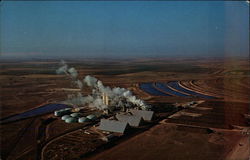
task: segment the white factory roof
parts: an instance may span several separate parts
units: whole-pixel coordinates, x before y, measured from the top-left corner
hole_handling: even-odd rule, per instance
[[[150,111],[140,110],[131,109],[129,110],[133,115],[140,116],[144,119],[143,120],[147,121],[151,121],[153,117],[154,112],[152,111]]]
[[[124,133],[127,127],[128,127],[128,123],[126,122],[117,121],[115,120],[101,119],[100,124],[100,126],[98,128],[101,130],[107,131],[111,132]]]
[[[130,126],[137,127],[141,124],[142,120],[142,117],[141,116],[133,115],[118,114],[116,114],[116,119],[117,117],[118,121],[125,122],[127,122]]]

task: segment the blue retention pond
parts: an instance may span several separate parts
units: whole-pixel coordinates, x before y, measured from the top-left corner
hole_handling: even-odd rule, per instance
[[[140,84],[140,88],[144,91],[152,95],[157,96],[170,96],[170,95],[160,91],[153,87],[153,83],[149,82],[151,83],[144,83]]]
[[[1,123],[6,123],[19,120],[33,117],[49,113],[54,112],[54,111],[66,108],[70,108],[72,107],[64,104],[48,104],[25,112],[15,115],[9,117],[2,120],[1,119]]]
[[[170,94],[183,97],[190,97],[190,96],[176,91],[174,90],[173,90],[163,83],[161,83],[157,82],[156,84],[155,82],[155,86],[161,90],[162,90],[169,93]]]
[[[217,97],[215,97],[209,96],[195,92],[184,88],[180,86],[178,82],[176,81],[174,82],[168,82],[167,85],[177,90],[181,91],[185,93],[191,94],[191,95],[199,97],[209,99],[213,99]]]

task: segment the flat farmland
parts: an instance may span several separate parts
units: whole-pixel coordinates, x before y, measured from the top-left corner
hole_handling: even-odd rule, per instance
[[[134,154],[139,151],[135,149],[137,147],[141,152],[148,151],[147,157],[153,157],[161,154],[153,149],[151,153],[147,148],[153,148],[155,143],[166,138],[171,140],[165,142],[171,144],[175,149],[171,150],[171,146],[165,148],[172,152],[177,152],[189,148],[190,158],[197,156],[207,156],[209,160],[213,156],[222,156],[220,152],[228,152],[228,149],[223,148],[223,145],[229,144],[233,148],[234,144],[228,141],[218,144],[210,143],[211,135],[204,133],[195,133],[180,129],[176,130],[176,125],[190,125],[202,127],[230,130],[235,126],[248,127],[247,122],[243,115],[249,113],[249,64],[248,60],[219,60],[209,59],[205,60],[193,59],[150,59],[108,60],[90,60],[66,60],[68,65],[77,69],[80,81],[87,75],[92,75],[99,79],[106,85],[113,87],[122,87],[130,89],[136,96],[157,107],[157,103],[177,103],[203,100],[205,102],[194,108],[181,109],[182,114],[171,119],[167,113],[163,122],[169,124],[174,124],[170,127],[156,127],[134,137],[139,137],[145,134],[149,136],[159,135],[159,139],[150,138],[144,142],[137,143],[139,146],[132,147],[128,139],[131,150],[131,156],[138,157]],[[96,146],[102,145],[102,141],[96,137],[87,136],[84,132],[84,126],[87,124],[69,124],[65,125],[63,121],[53,116],[53,113],[49,113],[10,123],[1,123],[1,159],[34,159],[44,157],[48,159],[60,159],[61,157],[55,157],[51,151],[57,150],[55,144],[67,146],[65,148],[71,148],[75,145],[80,147],[78,151],[75,149],[68,151],[68,159],[75,158],[95,148],[95,145],[85,150],[83,145],[77,139],[91,142],[96,140]],[[49,103],[58,103],[67,99],[67,95],[74,93],[61,88],[76,88],[69,78],[63,75],[57,75],[56,70],[59,66],[59,62],[54,60],[46,61],[26,61],[16,62],[2,61],[0,75],[1,91],[1,120],[10,116],[25,112]],[[169,96],[153,95],[144,91],[140,86],[142,83],[167,83],[169,82],[177,82],[184,87],[191,91],[210,96],[216,97],[216,99],[208,99],[196,96],[184,97],[180,94],[176,94]],[[199,150],[209,149],[204,155],[195,155],[195,149],[202,143],[207,144]],[[121,155],[124,150],[111,149],[113,159],[121,159]],[[188,152],[179,157],[176,155],[161,155],[162,159],[167,158],[180,159],[188,155]],[[53,139],[60,136],[60,138],[47,148],[42,155],[43,147]],[[90,89],[85,86],[81,94],[86,95],[90,93]],[[241,138],[238,133],[232,136],[237,140]],[[191,136],[190,142],[186,140],[185,136]],[[125,140],[117,146],[127,144]],[[212,139],[219,135],[213,133]],[[88,157],[91,159],[99,154]],[[133,157],[123,155],[129,159]],[[162,149],[161,153],[168,152]],[[59,150],[56,153],[64,152]],[[146,148],[141,146],[146,144]],[[178,136],[174,137],[175,132]],[[160,137],[166,134],[166,137]],[[172,93],[182,92],[176,91]]]
[[[98,159],[107,160],[117,159],[122,160],[132,159],[145,160],[151,160],[155,159],[160,160],[170,159],[177,160],[198,160],[202,159],[211,160],[224,159],[230,154],[230,150],[233,150],[234,146],[239,144],[238,140],[245,137],[238,132],[216,131],[213,133],[206,133],[206,129],[200,128],[190,128],[189,126],[187,131],[184,126],[179,126],[174,124],[162,123],[141,134],[138,135],[118,145],[88,159],[91,160],[100,160]],[[249,151],[249,146],[246,141],[244,144],[241,144],[246,146],[247,150],[241,150],[240,154],[244,154],[244,151]]]

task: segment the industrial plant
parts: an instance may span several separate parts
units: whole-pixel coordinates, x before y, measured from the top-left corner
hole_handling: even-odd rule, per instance
[[[108,86],[104,86],[102,82],[94,77],[88,75],[84,79],[82,83],[78,78],[77,80],[78,74],[75,68],[68,68],[68,66],[63,60],[61,63],[62,65],[57,71],[58,74],[65,74],[71,78],[73,82],[80,89],[75,91],[78,92],[74,95],[70,95],[68,99],[62,102],[72,107],[54,111],[54,115],[57,117],[61,117],[61,119],[67,123],[100,122],[97,128],[102,131],[118,133],[125,133],[126,129],[133,127],[138,127],[144,123],[142,122],[150,122],[153,118],[154,113],[149,105],[147,105],[144,101],[137,98],[132,94],[132,92],[124,88],[117,87],[111,88]],[[85,85],[92,88],[92,94],[85,96],[82,95],[81,91]],[[86,115],[83,110],[86,109],[92,109],[94,113]]]

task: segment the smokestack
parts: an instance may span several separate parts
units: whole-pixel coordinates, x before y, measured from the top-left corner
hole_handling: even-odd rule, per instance
[[[103,104],[107,106],[109,105],[109,99],[106,93],[102,93],[102,96]]]
[[[106,96],[106,104],[104,104],[108,106],[109,104],[109,98],[106,94],[105,98]]]

